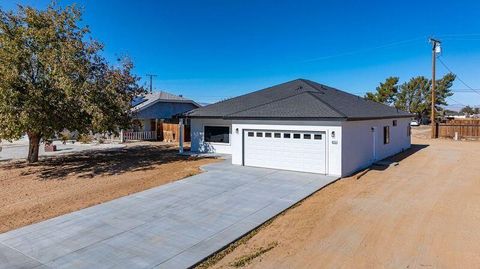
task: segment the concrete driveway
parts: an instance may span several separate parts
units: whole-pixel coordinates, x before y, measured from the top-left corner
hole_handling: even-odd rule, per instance
[[[12,231],[0,235],[0,268],[176,268],[186,268],[194,265],[202,260],[329,183],[333,182],[336,178],[313,174],[236,166],[232,166],[229,160],[204,167],[208,172],[148,190]]]

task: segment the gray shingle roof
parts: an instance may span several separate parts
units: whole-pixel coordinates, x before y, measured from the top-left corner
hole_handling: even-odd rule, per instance
[[[138,97],[135,104],[134,105],[133,109],[138,111],[150,106],[151,105],[157,102],[165,102],[188,103],[192,103],[199,107],[201,106],[189,99],[163,91],[159,91],[161,92],[156,92],[143,95]]]
[[[186,113],[186,116],[191,118],[200,117],[235,119],[310,119],[328,120],[330,119],[353,120],[404,117],[411,117],[412,115],[408,113],[389,106],[370,101],[358,96],[327,86],[311,81],[303,79],[298,79],[281,84],[230,99],[196,109]]]

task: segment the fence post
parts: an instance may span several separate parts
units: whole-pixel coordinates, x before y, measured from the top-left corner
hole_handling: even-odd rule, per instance
[[[123,129],[121,129],[120,132],[120,143],[124,143],[124,138]]]

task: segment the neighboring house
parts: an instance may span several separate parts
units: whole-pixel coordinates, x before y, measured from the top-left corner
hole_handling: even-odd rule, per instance
[[[135,98],[132,109],[133,115],[133,129],[125,133],[126,137],[131,140],[152,140],[163,139],[161,129],[163,123],[178,124],[178,115],[196,108],[201,106],[195,102],[180,95],[176,95],[162,91],[144,95]]]
[[[392,107],[366,100],[362,98],[309,80],[299,79],[193,110],[184,115],[191,120],[191,150],[195,152],[211,152],[232,154],[232,164],[318,173],[337,176],[345,176],[366,167],[377,161],[405,150],[411,146],[410,131],[410,122],[413,115]]]

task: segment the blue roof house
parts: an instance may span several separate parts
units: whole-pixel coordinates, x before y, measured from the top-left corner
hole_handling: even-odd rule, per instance
[[[156,135],[159,128],[159,124],[166,123],[178,124],[178,115],[200,107],[200,105],[192,100],[185,98],[180,95],[176,95],[162,91],[143,95],[136,98],[133,102],[132,114],[133,122],[133,129],[127,135],[134,136],[136,137],[127,137],[127,139],[134,140],[156,140],[161,134]]]

